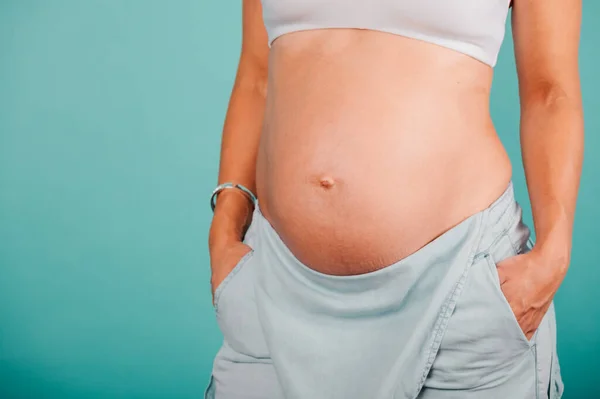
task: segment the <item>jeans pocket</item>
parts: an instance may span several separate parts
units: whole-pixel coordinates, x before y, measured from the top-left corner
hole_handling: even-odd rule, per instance
[[[497,269],[497,265],[500,261],[496,259],[492,253],[486,253],[484,256],[486,257],[488,265],[487,264],[492,280],[492,288],[501,303],[503,310],[507,315],[512,327],[524,343],[532,347],[535,338],[529,339],[521,327],[515,314],[511,307],[509,302],[501,288],[499,275]],[[516,256],[516,253],[512,253],[507,256],[503,257],[505,259],[511,256]]]
[[[241,269],[254,254],[254,249],[252,249],[244,255],[237,263],[234,267],[224,279],[217,287],[215,290],[214,299],[214,308],[218,313],[219,303],[223,292],[227,287],[231,281],[238,273]]]

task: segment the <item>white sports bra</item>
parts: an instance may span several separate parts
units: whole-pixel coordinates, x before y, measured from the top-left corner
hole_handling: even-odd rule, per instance
[[[263,7],[263,17],[269,38],[269,47],[277,37],[290,32],[326,28],[353,28],[383,31],[429,42],[461,52],[494,67],[497,61],[498,53],[504,37],[506,20],[509,7],[509,0],[261,0]]]

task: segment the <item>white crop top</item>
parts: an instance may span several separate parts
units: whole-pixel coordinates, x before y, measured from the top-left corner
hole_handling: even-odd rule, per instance
[[[277,37],[290,32],[326,28],[355,28],[381,31],[421,40],[449,48],[473,57],[493,67],[496,63],[500,47],[504,38],[506,21],[510,0],[262,0],[263,17],[269,38],[269,47]]]

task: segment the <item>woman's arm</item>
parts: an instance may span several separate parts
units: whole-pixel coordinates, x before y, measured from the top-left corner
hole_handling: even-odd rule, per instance
[[[243,0],[243,34],[240,59],[233,89],[231,95],[223,129],[218,183],[231,182],[240,183],[256,193],[255,184],[256,159],[260,134],[262,127],[266,93],[268,52],[267,35],[263,22],[261,4],[259,0]],[[209,237],[209,245],[211,252],[235,242],[240,241],[251,218],[252,205],[246,196],[237,190],[225,190],[219,193]]]
[[[513,28],[521,104],[521,140],[523,159],[532,208],[536,238],[536,251],[540,251],[556,268],[559,275],[565,274],[570,258],[572,229],[583,156],[583,116],[578,65],[578,56],[582,0],[515,0],[513,16]]]
[[[256,193],[255,183],[256,161],[266,100],[268,59],[268,39],[262,16],[261,0],[243,0],[242,42],[240,58],[234,85],[231,95],[225,120],[222,138],[218,183],[230,182],[239,183]],[[251,219],[252,211],[252,204],[240,190],[230,189],[219,192],[209,234],[209,246],[212,273],[211,277],[212,293],[244,254],[250,250],[241,240]]]
[[[523,161],[532,209],[537,242],[531,252],[499,263],[498,267],[503,291],[526,335],[530,337],[538,327],[565,275],[570,259],[573,221],[583,158],[583,116],[578,65],[578,55],[581,14],[581,0],[515,0],[513,7],[513,28],[521,107],[521,141]]]

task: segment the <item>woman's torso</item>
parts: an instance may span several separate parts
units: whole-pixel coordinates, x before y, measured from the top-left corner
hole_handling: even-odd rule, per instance
[[[293,32],[275,39],[270,52],[267,102],[257,164],[257,188],[261,210],[295,256],[306,265],[323,273],[342,275],[358,274],[382,268],[414,252],[457,223],[485,208],[504,191],[511,177],[510,161],[494,129],[489,113],[489,97],[493,71],[490,66],[459,52],[430,43],[380,31],[351,29],[327,29]]]

